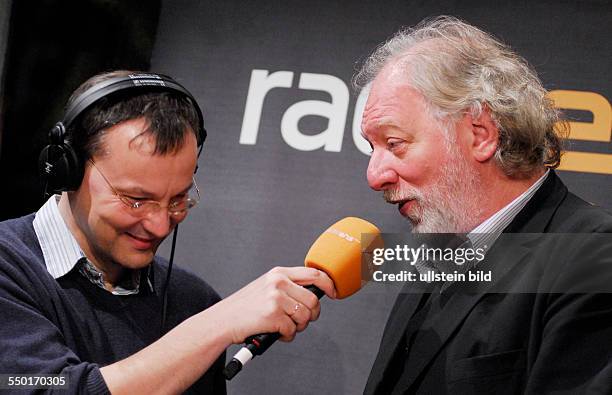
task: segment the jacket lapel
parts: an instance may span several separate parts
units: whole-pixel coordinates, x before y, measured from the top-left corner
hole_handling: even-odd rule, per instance
[[[396,353],[401,351],[402,343],[402,339],[409,322],[415,311],[420,303],[430,296],[425,289],[422,293],[415,293],[407,288],[412,284],[407,283],[399,294],[391,311],[388,321],[384,330],[379,350],[363,394],[371,394],[380,393],[381,386],[390,367],[391,361]]]

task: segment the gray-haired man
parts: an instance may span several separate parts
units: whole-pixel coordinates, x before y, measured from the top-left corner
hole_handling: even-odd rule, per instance
[[[586,234],[612,231],[612,216],[571,194],[553,171],[560,163],[561,147],[560,119],[539,79],[523,58],[488,34],[453,17],[443,17],[425,21],[413,29],[402,30],[372,54],[356,77],[357,84],[371,88],[362,121],[363,134],[373,149],[367,172],[370,187],[383,193],[387,202],[398,205],[399,213],[410,221],[415,233],[465,233],[475,245],[480,234],[498,244],[489,251],[481,267],[494,269],[497,277],[489,287],[502,287],[503,293],[478,283],[463,293],[467,284],[436,288],[427,294],[400,294],[391,313],[366,389],[365,394],[522,393],[610,393],[612,382],[608,373],[612,346],[612,293],[603,293],[612,283],[609,239],[571,237],[569,245],[580,239],[580,248],[555,249],[556,236],[548,236],[533,245],[518,244],[511,254],[499,244],[502,233],[545,233]],[[580,258],[584,252],[599,251],[593,259],[565,267],[560,263]]]

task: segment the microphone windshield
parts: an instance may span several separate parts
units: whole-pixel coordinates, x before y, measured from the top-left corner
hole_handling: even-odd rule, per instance
[[[337,293],[337,298],[341,299],[349,296],[358,291],[365,282],[362,278],[367,278],[371,267],[372,251],[376,248],[382,248],[383,244],[379,228],[367,221],[354,217],[348,217],[338,221],[323,232],[313,244],[307,254],[305,260],[305,266],[323,271],[333,280]]]

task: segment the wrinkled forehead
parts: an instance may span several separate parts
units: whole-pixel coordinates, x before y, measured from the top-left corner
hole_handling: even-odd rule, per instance
[[[418,91],[410,86],[407,81],[399,66],[393,65],[382,70],[371,85],[368,97],[363,113],[361,127],[364,134],[372,133],[384,126],[397,122],[399,118],[403,119],[411,114],[417,113],[424,114],[426,110],[424,98]]]

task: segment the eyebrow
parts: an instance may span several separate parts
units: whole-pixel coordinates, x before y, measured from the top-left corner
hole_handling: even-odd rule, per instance
[[[392,120],[387,117],[382,117],[373,123],[373,128],[377,130],[383,128],[387,127],[398,128],[398,127]],[[360,134],[366,141],[370,141],[366,136],[362,128]]]
[[[375,122],[375,127],[378,128],[386,127],[390,126],[391,127],[397,127],[396,123],[392,121],[389,117],[382,117]]]

